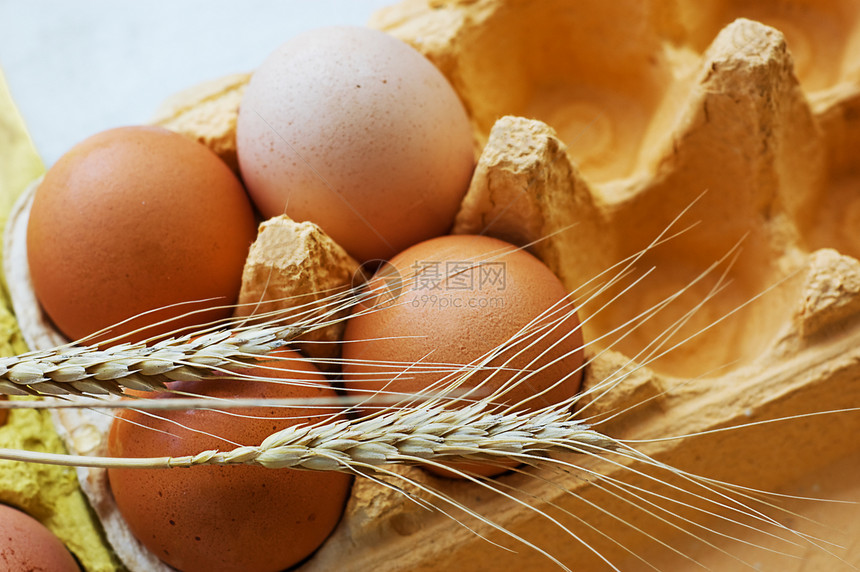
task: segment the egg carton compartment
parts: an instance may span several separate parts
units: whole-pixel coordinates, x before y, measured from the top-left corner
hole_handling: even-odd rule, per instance
[[[584,303],[581,314],[590,354],[585,389],[615,378],[612,390],[580,404],[611,437],[644,441],[641,451],[677,469],[753,488],[789,494],[860,501],[857,414],[816,415],[753,427],[736,427],[763,420],[857,407],[860,335],[860,237],[855,230],[860,175],[860,10],[854,2],[561,2],[409,0],[378,13],[372,23],[417,47],[447,76],[468,109],[480,158],[453,232],[489,234],[530,248],[584,301],[596,275],[606,281],[620,262],[637,256],[629,278]],[[851,543],[860,533],[857,506],[771,498],[794,513],[777,513],[777,521],[836,545],[811,546],[792,534],[738,514],[729,500],[714,508],[683,474],[653,469],[628,470],[631,460],[569,455],[565,471],[549,465],[498,476],[495,492],[472,482],[444,480],[416,468],[394,467],[416,484],[390,481],[421,497],[429,486],[472,510],[472,515],[444,503],[447,514],[427,510],[397,490],[358,478],[341,525],[301,570],[557,570],[553,557],[573,569],[641,569],[646,561],[659,569],[735,569],[739,559],[765,568],[834,570],[860,564]],[[159,111],[154,121],[206,143],[235,168],[235,115],[247,76],[231,77],[179,95]],[[58,343],[49,323],[33,312],[20,321],[34,348]],[[75,433],[89,452],[97,450],[99,429]],[[529,547],[481,521],[480,514],[546,552]],[[636,319],[667,298],[673,302],[646,321]],[[10,279],[16,298],[28,287],[25,279]],[[81,478],[104,491],[105,484],[89,473]],[[614,479],[636,488],[616,489]],[[788,545],[768,533],[798,542]]]

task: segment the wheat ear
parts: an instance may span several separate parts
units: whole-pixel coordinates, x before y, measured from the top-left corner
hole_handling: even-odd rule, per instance
[[[200,379],[215,372],[229,372],[241,367],[256,359],[286,346],[289,342],[309,329],[300,326],[275,324],[263,327],[224,329],[193,338],[189,335],[153,343],[124,344],[105,349],[82,345],[67,345],[48,350],[30,352],[16,356],[0,358],[0,393],[11,395],[44,395],[121,394],[121,388],[148,391],[165,388],[164,383],[176,380]]]
[[[342,420],[291,426],[272,434],[257,446],[243,446],[227,451],[210,450],[187,456],[127,459],[38,453],[38,461],[44,463],[109,468],[127,467],[146,468],[190,467],[197,465],[258,465],[269,468],[292,468],[312,470],[362,472],[387,464],[420,464],[429,460],[500,460],[508,458],[533,460],[557,452],[586,449],[612,451],[620,446],[616,441],[591,429],[567,411],[554,409],[536,412],[492,413],[481,403],[453,409],[436,406],[391,410],[359,420]],[[0,459],[33,461],[28,451],[0,450]]]

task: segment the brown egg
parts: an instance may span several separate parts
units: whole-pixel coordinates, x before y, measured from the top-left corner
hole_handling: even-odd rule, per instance
[[[164,129],[151,127],[125,127],[102,132],[75,146],[52,167],[37,190],[28,225],[27,242],[29,265],[35,291],[46,312],[63,333],[75,340],[145,311],[189,301],[199,302],[165,309],[112,329],[110,336],[130,332],[144,325],[197,310],[235,303],[238,294],[245,257],[257,231],[252,206],[238,179],[216,155],[202,145]],[[134,340],[229,316],[231,309],[208,310],[128,337]]]
[[[37,520],[21,511],[6,505],[0,504],[0,570],[11,572],[40,571],[61,572],[80,572],[80,569],[72,555],[55,535]]]
[[[423,55],[405,43],[383,32],[361,27],[327,27],[307,32],[291,39],[270,55],[254,74],[242,100],[237,125],[237,150],[242,176],[257,207],[267,218],[285,213],[295,220],[314,222],[358,260],[386,259],[412,244],[449,232],[474,168],[474,152],[469,121],[463,105],[447,80]]]
[[[574,308],[558,278],[535,257],[507,243],[483,236],[444,236],[418,244],[395,256],[385,272],[385,291],[375,299],[382,305],[376,311],[354,316],[347,323],[343,353],[345,385],[350,393],[369,395],[376,391],[437,394],[458,375],[457,366],[476,362],[489,353],[504,348],[483,369],[466,380],[458,391],[476,390],[463,398],[483,398],[514,380],[510,390],[494,397],[493,403],[515,405],[517,410],[535,409],[559,403],[575,394],[580,388],[583,340]],[[458,465],[490,476],[503,471],[497,465]],[[517,334],[529,323],[537,333],[527,336]],[[367,365],[360,360],[398,362],[391,364]],[[377,277],[370,284],[380,285]],[[543,314],[552,307],[556,311]]]
[[[159,558],[182,571],[257,572],[283,570],[310,555],[327,537],[340,519],[352,480],[347,474],[243,466],[215,467],[204,466],[181,469],[109,469],[110,486],[121,513],[136,537]],[[219,412],[208,410],[160,412],[160,421],[128,409],[117,415],[109,436],[110,454],[123,457],[179,456],[214,449],[226,450],[236,447],[229,442],[258,446],[269,434],[293,424],[318,420],[318,415],[330,415],[332,410],[301,408],[253,408]],[[308,381],[316,387],[299,387],[291,384],[241,380],[208,380],[172,384],[174,390],[223,398],[320,397],[336,395],[313,365],[291,352],[278,353],[283,360],[265,362],[247,373]],[[236,417],[250,414],[258,419]]]

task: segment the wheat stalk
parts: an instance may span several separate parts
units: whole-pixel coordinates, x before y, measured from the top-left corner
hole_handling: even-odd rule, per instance
[[[192,332],[175,331],[171,337],[157,337],[134,343],[124,343],[104,348],[86,344],[87,339],[45,350],[40,350],[0,358],[0,394],[15,395],[122,395],[122,389],[145,391],[163,390],[170,381],[195,380],[214,375],[233,373],[286,346],[304,334],[344,319],[343,314],[363,299],[357,290],[335,292],[317,301],[247,317],[232,318],[208,324]],[[197,310],[164,321],[179,320],[204,310]],[[95,332],[91,337],[105,332]]]
[[[276,325],[237,331],[225,329],[193,339],[189,336],[158,342],[152,345],[141,343],[120,345],[105,349],[79,345],[61,346],[52,350],[32,352],[0,359],[0,391],[9,395],[70,394],[117,394],[123,388],[146,391],[163,389],[167,381],[198,379],[217,371],[232,371],[283,347],[307,330],[293,325]]]
[[[427,461],[526,459],[533,459],[564,451],[586,449],[610,452],[621,447],[616,441],[592,429],[563,410],[498,414],[487,410],[484,404],[479,403],[461,408],[453,409],[435,406],[393,410],[352,421],[344,419],[313,424],[294,425],[274,433],[257,446],[242,446],[228,451],[208,450],[192,455],[168,458],[125,458],[38,454],[39,462],[105,468],[162,468],[204,465],[259,465],[270,469],[291,468],[308,470],[357,472],[363,469],[392,464],[420,464]],[[0,457],[15,460],[36,460],[24,451],[0,451]]]

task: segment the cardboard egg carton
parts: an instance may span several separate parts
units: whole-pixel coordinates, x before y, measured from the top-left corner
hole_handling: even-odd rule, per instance
[[[447,76],[470,113],[479,161],[452,232],[489,234],[527,247],[553,269],[581,304],[589,355],[585,389],[613,379],[611,388],[578,405],[604,432],[618,439],[651,440],[636,447],[662,463],[710,478],[786,494],[860,501],[858,413],[817,414],[860,405],[860,226],[860,5],[850,1],[744,3],[731,1],[563,2],[409,0],[378,12],[371,23],[417,47]],[[570,454],[568,471],[547,466],[498,476],[496,488],[523,500],[523,505],[471,482],[446,480],[406,466],[392,469],[418,484],[406,489],[420,496],[417,486],[431,487],[546,551],[572,569],[608,569],[603,557],[621,570],[642,568],[644,560],[662,570],[735,569],[738,558],[771,570],[834,570],[860,564],[860,554],[849,546],[860,534],[857,506],[782,499],[792,527],[837,545],[781,544],[733,511],[730,501],[703,519],[696,488],[682,474],[661,472],[663,484],[604,459]],[[341,525],[301,570],[556,570],[554,560],[449,505],[446,514],[426,510],[401,492],[358,478]],[[282,220],[271,222],[253,250],[242,293],[248,300],[312,294],[315,288],[347,285],[357,265],[319,231]],[[206,143],[235,168],[235,118],[246,76],[233,76],[181,94],[158,111],[155,122]],[[22,317],[23,332],[35,341],[50,325]],[[265,289],[271,271],[284,278],[276,293]],[[613,478],[635,487],[636,496],[615,489]],[[302,278],[308,268],[320,268],[319,280]],[[800,418],[755,426],[749,423],[793,416]],[[803,519],[822,521],[830,528],[818,528]]]

